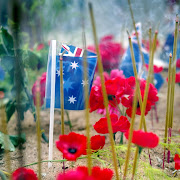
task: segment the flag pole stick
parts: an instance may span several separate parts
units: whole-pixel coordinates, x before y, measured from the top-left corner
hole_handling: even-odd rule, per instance
[[[96,49],[98,62],[98,68],[100,76],[102,89],[104,105],[105,107],[107,120],[109,135],[109,137],[111,145],[113,158],[114,168],[115,172],[116,180],[119,180],[118,168],[117,163],[117,159],[116,155],[114,142],[113,138],[113,134],[111,121],[109,113],[108,105],[108,101],[107,94],[105,86],[105,82],[103,74],[103,68],[100,53],[98,43],[96,32],[96,29],[94,17],[92,4],[90,2],[88,3],[90,15],[92,27],[94,39],[94,41]]]
[[[38,80],[36,88],[36,118],[37,116],[36,121],[36,126],[37,140],[37,144],[38,160],[38,179],[41,180],[41,132],[40,123],[41,125],[40,120],[41,120],[40,117],[40,100],[41,102],[40,97],[40,78],[38,78]]]
[[[56,63],[56,40],[52,40],[51,43],[52,50],[51,57],[52,58],[51,65],[51,94],[50,111],[50,120],[49,137],[49,161],[53,160],[53,138],[54,122],[54,112],[55,96],[55,75],[56,69],[55,71]],[[52,163],[50,162],[48,163],[48,167],[49,169],[52,165]]]
[[[141,111],[141,115],[139,128],[141,131],[143,123],[143,122],[145,118],[145,112],[147,101],[149,89],[149,86],[151,78],[153,66],[153,54],[155,50],[157,36],[158,32],[156,30],[153,42],[153,46],[152,49],[149,63],[148,76],[146,82],[145,90],[144,94],[142,107]],[[134,160],[133,166],[132,179],[133,179],[135,174],[137,162],[138,155],[139,149],[139,147],[136,147],[136,150]]]

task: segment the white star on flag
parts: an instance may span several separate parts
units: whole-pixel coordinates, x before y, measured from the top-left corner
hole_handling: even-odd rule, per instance
[[[82,83],[80,83],[84,86],[83,87],[89,84],[88,81],[89,80],[82,80]]]
[[[74,61],[72,64],[72,61],[70,67],[71,65],[72,69],[75,69],[80,66],[76,65],[79,64]]]
[[[56,73],[57,75],[60,76],[60,70],[56,70]],[[63,72],[63,75],[64,75],[64,72]],[[64,71],[64,70],[63,70]]]
[[[69,101],[71,105],[71,103],[75,104],[73,103],[78,100],[75,100],[76,97],[73,97],[73,94],[71,98],[70,96],[68,100]]]

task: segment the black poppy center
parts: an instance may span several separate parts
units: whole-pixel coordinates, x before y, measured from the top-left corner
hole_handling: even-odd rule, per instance
[[[69,148],[68,151],[69,153],[74,154],[77,152],[77,149],[73,148]]]
[[[137,108],[139,108],[140,107],[139,100],[137,103]]]
[[[112,100],[116,98],[115,97],[114,95],[108,95],[108,100]]]

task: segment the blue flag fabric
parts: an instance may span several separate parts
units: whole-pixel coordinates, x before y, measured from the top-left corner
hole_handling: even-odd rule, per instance
[[[122,70],[126,78],[131,77],[129,76],[134,76],[132,60],[131,58],[130,47],[128,47],[122,59],[122,61],[119,68]],[[142,61],[138,44],[136,37],[135,32],[133,32],[131,37],[134,53],[136,65],[137,72],[138,72],[139,74],[142,69],[143,62]],[[140,42],[142,48],[141,48],[142,50],[145,62],[147,65],[149,62],[149,57],[148,52],[147,52],[142,44],[142,38],[141,23],[137,23],[136,26],[136,27],[138,34]]]
[[[169,55],[170,53],[173,54],[173,47],[174,39],[174,35],[173,33],[169,33],[167,37],[164,45],[162,49],[162,53],[161,53],[160,57],[164,62],[168,64],[169,62]],[[180,52],[179,54],[180,50],[180,38],[178,39],[177,50],[177,59],[180,59]]]
[[[3,81],[5,76],[5,73],[1,66],[0,67],[0,80]]]
[[[65,53],[63,57],[63,75],[64,97],[64,109],[69,110],[81,110],[85,109],[84,90],[84,86],[89,86],[89,93],[92,85],[92,84],[96,66],[97,60],[96,54],[93,53],[89,51],[86,51],[87,57],[87,63],[88,69],[84,71],[83,66],[83,62],[84,60],[82,56],[84,51],[82,49],[69,45],[71,46],[64,46],[69,48]],[[55,108],[61,108],[60,103],[60,97],[61,99],[60,92],[60,60],[60,56],[56,56],[56,70],[55,91]],[[50,56],[47,69],[46,92],[46,108],[50,108],[51,96],[51,58]],[[84,79],[84,72],[87,73],[88,80],[86,82]],[[62,47],[61,52],[65,51]]]
[[[122,61],[119,68],[124,71],[123,72],[123,73],[125,76],[127,78],[131,76],[134,76],[133,66],[131,57],[130,48],[131,47],[128,47],[122,59]],[[134,32],[132,35],[132,42],[135,59],[137,72],[139,74],[142,70],[143,63],[141,57],[140,51],[138,45],[138,43]],[[139,23],[137,24],[136,25],[137,31],[139,35],[139,38],[143,55],[144,57],[145,64],[149,64],[149,55],[144,46],[142,43],[141,32],[141,24]],[[155,73],[154,76],[154,84],[157,90],[159,90],[163,84],[164,82],[163,77],[159,74]],[[141,79],[142,78],[146,79],[147,77],[147,72],[148,71],[144,70],[141,75]]]

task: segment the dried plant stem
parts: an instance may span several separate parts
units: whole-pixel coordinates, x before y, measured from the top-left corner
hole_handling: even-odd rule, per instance
[[[140,42],[141,43],[139,40],[138,33],[137,31],[135,22],[133,12],[131,5],[131,1],[129,0],[128,1],[128,3],[131,15],[131,19],[132,19],[135,32],[137,41],[138,43],[138,45],[140,52],[143,64],[143,67],[145,63],[144,58],[142,51],[142,50]]]
[[[104,105],[106,110],[106,114],[108,127],[109,135],[112,151],[114,167],[116,178],[118,180],[119,180],[118,168],[117,163],[117,159],[116,155],[114,142],[113,138],[113,134],[111,122],[110,115],[109,116],[108,101],[107,94],[105,86],[105,82],[103,74],[103,68],[100,53],[98,43],[96,32],[95,19],[94,21],[93,9],[92,5],[90,2],[88,3],[90,15],[91,21],[93,32],[94,40],[97,54],[98,64],[98,68],[100,76],[102,89]]]
[[[91,173],[92,161],[91,156],[91,152],[90,135],[90,125],[89,118],[90,120],[89,113],[89,94],[88,85],[85,85],[84,87],[84,91],[85,107],[85,111],[86,127],[87,144],[87,160],[88,172],[89,176]],[[83,60],[84,64],[83,62],[84,72],[84,81],[86,82],[88,79],[87,75],[88,71],[87,72],[88,67],[87,60],[87,54],[85,50],[84,53]],[[82,35],[83,43],[83,49],[86,50],[86,38],[84,30],[84,25],[83,27],[83,31]]]
[[[38,179],[41,180],[41,162],[40,164],[41,158],[41,132],[40,123],[41,125],[40,120],[40,84],[39,84],[40,82],[38,77],[38,81],[36,89],[36,126],[37,140],[37,144],[38,160]]]
[[[11,168],[11,164],[9,148],[9,139],[7,127],[6,117],[5,108],[2,101],[4,100],[2,99],[0,99],[0,103],[1,111],[0,115],[1,119],[2,126],[1,130],[3,134],[4,132],[4,143],[5,141],[4,145],[5,155],[5,160],[7,167],[8,172],[10,175],[12,170]]]
[[[156,31],[153,42],[153,46],[152,49],[149,63],[148,76],[146,81],[145,94],[144,92],[143,102],[141,110],[141,115],[139,129],[142,129],[143,121],[145,118],[145,113],[147,101],[149,89],[149,86],[151,78],[153,66],[153,55],[155,50],[155,46],[157,37],[157,33],[158,35],[157,31]],[[136,150],[134,160],[133,167],[132,178],[132,180],[135,174],[137,162],[138,153],[139,151],[139,147],[136,147]]]

